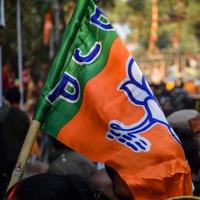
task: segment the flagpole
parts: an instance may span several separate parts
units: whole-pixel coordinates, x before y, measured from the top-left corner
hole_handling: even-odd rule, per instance
[[[21,179],[23,175],[30,152],[33,144],[38,134],[40,127],[40,122],[36,121],[37,120],[32,120],[24,142],[17,160],[14,170],[13,170],[9,185],[7,189],[8,189],[11,187]]]
[[[22,42],[21,25],[21,11],[20,0],[17,0],[17,6],[16,4],[17,8],[16,14],[17,24],[17,35],[18,51],[18,70],[19,84],[19,88],[21,96],[20,103],[21,108],[24,102],[23,87],[22,72],[23,68],[22,55],[23,57],[22,50]]]

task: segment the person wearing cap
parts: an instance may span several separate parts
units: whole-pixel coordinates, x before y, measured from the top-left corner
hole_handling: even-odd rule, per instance
[[[177,111],[168,116],[168,120],[171,125],[178,136],[181,142],[187,160],[190,166],[192,174],[192,177],[194,188],[193,194],[198,195],[200,195],[200,178],[199,174],[200,164],[200,156],[199,152],[200,148],[200,139],[198,143],[198,140],[196,136],[195,138],[195,133],[194,135],[191,125],[192,124],[198,124],[193,121],[193,123],[191,121],[192,119],[196,119],[196,118],[199,114],[196,110],[190,109],[182,109],[184,110]]]

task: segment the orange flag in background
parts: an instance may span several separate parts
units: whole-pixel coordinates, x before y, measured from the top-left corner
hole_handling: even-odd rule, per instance
[[[52,18],[52,12],[50,8],[47,13],[45,15],[44,20],[43,35],[43,41],[45,45],[49,45],[48,44],[50,40],[50,37],[53,25]]]

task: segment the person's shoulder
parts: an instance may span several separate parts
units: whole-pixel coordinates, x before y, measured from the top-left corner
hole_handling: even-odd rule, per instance
[[[10,106],[8,105],[3,105],[0,109],[0,123],[4,121],[6,119],[7,115],[8,114],[10,110]]]
[[[23,121],[28,121],[29,123],[29,118],[27,113],[21,109],[19,108],[11,108],[11,112],[9,113],[17,115],[18,117],[19,118],[25,120]]]

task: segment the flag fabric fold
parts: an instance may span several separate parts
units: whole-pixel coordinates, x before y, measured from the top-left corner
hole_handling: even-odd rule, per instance
[[[186,161],[178,138],[170,125],[167,121],[144,76],[137,65],[134,59],[125,48],[111,24],[100,9],[95,4],[92,0],[78,0],[74,13],[66,29],[59,49],[49,72],[47,79],[41,92],[36,111],[33,118],[41,122],[43,131],[56,138],[63,143],[86,156],[94,161],[102,162],[116,170],[125,181],[135,199],[166,199],[173,196],[191,194],[191,183],[190,170]]]

